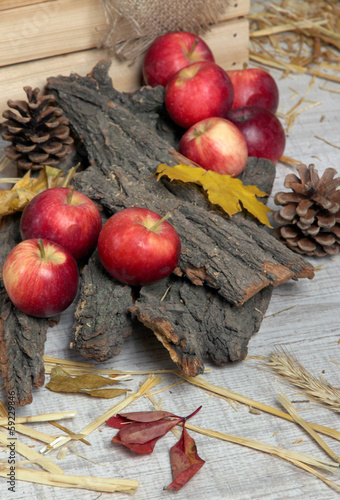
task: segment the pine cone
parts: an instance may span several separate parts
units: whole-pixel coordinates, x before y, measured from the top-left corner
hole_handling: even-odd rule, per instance
[[[12,143],[4,149],[8,158],[15,161],[19,168],[26,170],[38,170],[45,165],[54,166],[60,163],[72,150],[73,140],[70,136],[69,120],[63,114],[62,109],[55,106],[55,97],[51,95],[38,96],[40,89],[27,86],[23,88],[27,95],[27,102],[23,100],[8,100],[7,105],[15,111],[9,109],[3,112],[3,117],[7,119],[2,124],[4,128],[3,139]]]
[[[338,171],[332,168],[327,168],[320,179],[313,164],[308,166],[302,165],[297,167],[300,178],[294,174],[288,174],[285,179],[285,187],[290,188],[294,192],[278,192],[274,198],[275,204],[284,206],[279,210],[273,213],[273,218],[279,225],[277,230],[279,237],[290,247],[298,253],[320,257],[327,255],[334,255],[338,253],[340,248],[340,177],[334,178]]]

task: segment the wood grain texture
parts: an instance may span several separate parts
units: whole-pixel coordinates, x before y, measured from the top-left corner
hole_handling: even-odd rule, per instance
[[[67,75],[73,72],[85,75],[90,72],[93,67],[100,59],[111,58],[110,76],[114,78],[116,90],[128,92],[137,90],[142,83],[142,58],[137,59],[133,64],[129,61],[120,61],[113,56],[109,50],[93,48],[78,48],[76,52],[66,52],[61,55],[39,58],[34,54],[34,49],[28,44],[24,51],[20,45],[25,42],[25,38],[20,41],[20,35],[13,29],[7,43],[3,44],[5,52],[0,60],[0,116],[6,108],[7,98],[20,99],[24,98],[23,85],[42,88],[45,86],[47,78],[52,75]],[[247,19],[237,18],[230,21],[226,21],[214,26],[211,30],[202,36],[209,45],[214,54],[216,63],[225,69],[241,69],[248,61],[249,28]],[[33,60],[14,64],[8,58],[6,66],[1,67],[12,51],[7,48],[13,44],[18,44],[18,53],[27,51]],[[55,42],[57,54],[60,54],[60,43],[63,43],[63,37]],[[70,8],[74,2],[68,2]],[[23,83],[23,75],[25,75],[25,80]],[[76,37],[72,34],[72,40]],[[8,91],[10,87],[10,96]]]
[[[15,0],[10,2],[6,1],[0,2],[1,19],[0,26],[0,35],[7,43],[0,45],[0,66],[4,66],[91,49],[103,46],[109,27],[102,2],[98,0],[44,0]],[[221,18],[222,26],[230,32],[231,37],[237,38],[232,44],[244,49],[246,46],[245,41],[236,25],[231,24],[230,29],[224,21],[236,20],[249,12],[250,0],[239,0],[235,2],[230,2]],[[229,45],[229,36],[224,41]],[[221,28],[216,31],[221,33]],[[208,33],[208,39],[212,37]],[[237,57],[236,52],[233,57]]]

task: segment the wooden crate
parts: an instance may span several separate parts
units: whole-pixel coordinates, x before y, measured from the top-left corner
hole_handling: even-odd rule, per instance
[[[47,77],[74,72],[86,75],[101,58],[110,58],[112,62],[110,72],[115,88],[121,91],[133,91],[142,84],[141,75],[142,57],[133,64],[119,61],[106,50],[97,48],[105,37],[108,28],[102,3],[98,0],[0,0],[0,36],[3,43],[0,46],[0,116],[5,108],[7,99],[26,98],[23,89],[24,85],[44,87]],[[240,68],[248,62],[248,51],[249,37],[248,22],[244,17],[250,10],[250,0],[234,0],[227,9],[221,20],[216,24],[202,37],[208,44],[214,54],[217,63],[225,69]]]

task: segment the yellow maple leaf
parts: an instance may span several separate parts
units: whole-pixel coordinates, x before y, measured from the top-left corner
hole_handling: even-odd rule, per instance
[[[61,170],[50,166],[45,166],[39,173],[38,177],[32,178],[31,175],[31,171],[29,171],[21,178],[19,180],[15,179],[16,183],[10,190],[0,189],[0,217],[24,210],[25,206],[39,193],[49,188],[56,187],[66,187],[71,179],[74,177],[77,167],[72,167],[69,171],[65,173]],[[11,179],[0,179],[3,182],[11,182]]]
[[[208,171],[202,168],[181,164],[171,167],[165,164],[160,164],[157,168],[156,172],[158,181],[164,174],[171,180],[175,180],[186,183],[194,183],[200,185],[206,191],[209,201],[214,204],[218,205],[230,216],[245,209],[260,221],[261,223],[271,227],[267,215],[271,210],[263,203],[257,200],[256,196],[263,197],[268,195],[260,190],[255,186],[245,186],[241,180],[228,175],[223,175],[210,170]]]

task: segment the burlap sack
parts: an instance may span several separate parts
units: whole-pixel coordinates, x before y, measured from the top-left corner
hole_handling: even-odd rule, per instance
[[[107,36],[103,43],[104,47],[111,48],[117,57],[121,59],[133,60],[147,49],[155,38],[167,32],[176,31],[188,31],[199,34],[209,29],[209,25],[215,23],[224,12],[231,0],[121,0],[102,0],[110,29]]]

